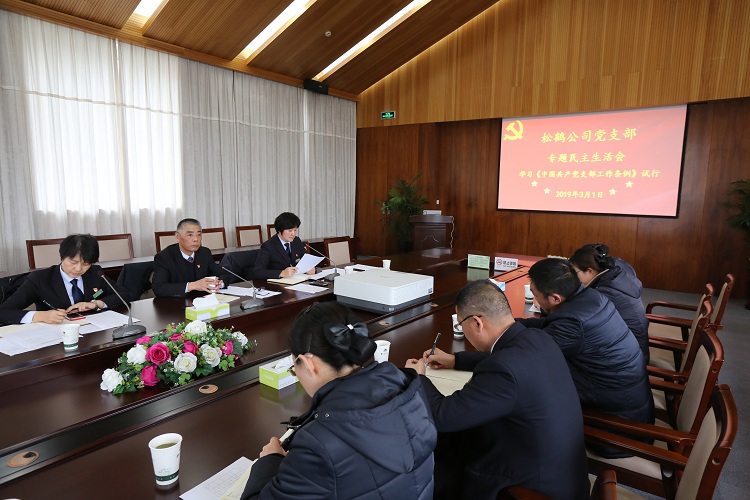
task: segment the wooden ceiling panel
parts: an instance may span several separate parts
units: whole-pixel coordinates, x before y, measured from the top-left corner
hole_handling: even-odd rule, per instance
[[[249,2],[245,0],[169,0],[149,21],[144,27],[143,32],[144,36],[229,60],[233,59],[271,22],[290,4],[293,0],[253,0]]]
[[[411,0],[318,0],[311,7],[250,62],[251,66],[302,79],[313,77],[408,4]],[[327,31],[332,32],[330,37],[324,36]]]
[[[359,94],[381,79],[443,38],[497,2],[499,0],[433,0],[328,78],[326,82],[330,87],[354,94]]]
[[[130,17],[140,2],[140,0],[24,0],[25,2],[66,14],[115,28],[121,29]]]

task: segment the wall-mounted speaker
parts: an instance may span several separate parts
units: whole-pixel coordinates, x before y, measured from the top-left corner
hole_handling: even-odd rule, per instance
[[[313,92],[328,95],[328,84],[310,79],[305,79],[303,83],[304,88]]]

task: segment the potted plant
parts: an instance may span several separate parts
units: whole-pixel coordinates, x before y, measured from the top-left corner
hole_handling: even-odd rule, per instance
[[[730,183],[735,187],[728,193],[731,200],[730,202],[723,202],[722,205],[730,208],[737,209],[739,212],[726,219],[729,225],[734,228],[738,228],[745,233],[745,241],[747,246],[750,247],[750,181],[746,180],[737,180]],[[746,304],[746,308],[750,309],[750,273],[748,273],[748,298]]]
[[[383,216],[382,221],[386,223],[387,231],[395,237],[400,251],[408,251],[413,243],[409,218],[413,215],[420,215],[427,202],[426,196],[422,195],[420,186],[416,184],[417,179],[422,175],[419,173],[409,182],[403,179],[398,179],[388,192],[387,199],[376,202],[380,205]]]

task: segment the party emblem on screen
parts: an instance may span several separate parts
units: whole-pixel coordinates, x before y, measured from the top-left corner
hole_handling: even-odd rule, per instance
[[[508,133],[504,135],[504,140],[517,140],[523,138],[523,129],[524,131],[523,123],[519,120],[515,120],[517,121],[512,122],[507,125],[506,130]]]

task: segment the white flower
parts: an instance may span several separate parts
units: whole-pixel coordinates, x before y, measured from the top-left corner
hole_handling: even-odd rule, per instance
[[[241,332],[237,331],[239,332],[236,332],[232,333],[233,338],[238,341],[239,341],[242,347],[243,347],[247,344],[248,340],[246,336]]]
[[[136,345],[129,350],[126,355],[127,357],[127,361],[132,364],[143,364],[146,360],[146,356],[147,348],[144,344]]]
[[[111,392],[119,385],[123,382],[123,378],[121,374],[116,370],[111,368],[104,371],[102,377],[102,382],[100,386],[101,389]]]
[[[195,320],[185,326],[183,331],[187,333],[194,334],[202,334],[207,332],[207,327],[205,323],[200,320]]]
[[[203,344],[200,348],[203,356],[207,364],[209,364],[212,368],[217,366],[220,362],[222,354],[221,349],[213,347],[207,344]]]
[[[177,356],[174,361],[174,368],[177,372],[184,373],[192,373],[196,369],[197,365],[197,358],[194,354],[187,352],[189,353],[182,353]]]

